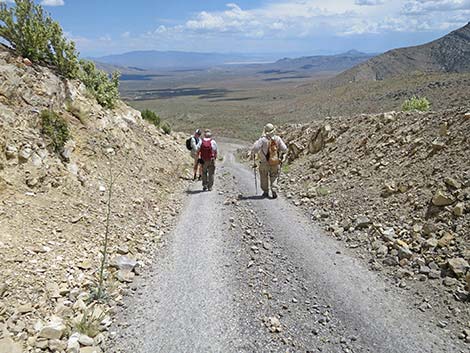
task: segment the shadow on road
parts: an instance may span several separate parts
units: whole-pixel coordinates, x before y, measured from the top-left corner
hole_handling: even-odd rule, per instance
[[[186,190],[186,193],[190,195],[200,194],[201,193],[206,192],[202,190],[202,189],[200,190]]]
[[[261,195],[252,195],[250,196],[242,196],[237,199],[242,200],[261,200],[266,199],[268,198]]]

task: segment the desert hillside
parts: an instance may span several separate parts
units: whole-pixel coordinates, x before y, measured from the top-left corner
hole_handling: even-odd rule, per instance
[[[380,1],[358,1],[324,4],[319,10],[308,1],[266,0],[243,8],[235,4],[151,2],[145,5],[90,6],[78,1],[0,0],[0,353],[310,352],[347,353],[469,353],[470,337],[470,25],[460,21],[467,11],[450,0],[441,4],[403,4]],[[436,38],[434,33],[450,26],[464,26],[428,44],[392,50],[376,57],[353,50],[345,53],[276,60],[281,57],[361,48],[381,53],[389,43],[422,43]],[[104,54],[98,66],[86,58]],[[48,11],[64,21],[64,27],[53,19]],[[195,159],[202,168],[193,175]]]
[[[167,135],[160,129],[142,120],[139,112],[120,102],[114,110],[103,109],[88,93],[81,82],[61,79],[50,69],[33,64],[28,60],[18,57],[4,47],[0,47],[0,259],[2,266],[0,276],[0,336],[0,351],[9,353],[38,351],[77,352],[79,347],[93,346],[97,351],[106,338],[113,311],[122,299],[122,291],[138,272],[148,264],[147,254],[167,231],[168,223],[176,214],[179,201],[172,198],[173,192],[181,187],[187,155],[183,153],[184,141],[176,134]],[[110,285],[106,306],[89,300],[97,285],[111,177],[114,183],[111,201],[110,236],[108,253],[114,268],[106,268]],[[46,110],[52,111],[65,120],[70,132],[70,137],[62,150],[55,151],[51,138],[42,133],[41,113]],[[87,332],[90,337],[87,342],[78,344],[77,335],[71,336],[81,325],[81,332]],[[9,341],[10,336],[15,337],[16,343]]]
[[[339,75],[334,81],[344,82],[353,81],[371,81],[382,80],[401,75],[418,72],[425,73],[434,72],[457,73],[470,72],[470,22],[467,25],[448,34],[443,37],[429,43],[417,46],[395,49],[373,58]]]
[[[348,247],[356,249],[366,259],[373,270],[392,274],[394,283],[403,288],[417,282],[426,283],[423,296],[430,297],[434,293],[429,305],[437,310],[446,300],[464,312],[469,311],[462,302],[467,297],[465,274],[470,267],[470,166],[468,158],[470,126],[470,111],[463,109],[454,109],[440,112],[387,113],[349,117],[326,118],[308,124],[287,126],[284,135],[289,144],[289,164],[284,167],[282,181],[288,198],[323,226],[334,237],[345,242]]]

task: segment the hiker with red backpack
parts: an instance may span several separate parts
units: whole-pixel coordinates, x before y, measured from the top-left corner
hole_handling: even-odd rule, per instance
[[[190,154],[194,161],[193,170],[193,180],[196,180],[197,176],[198,168],[199,170],[199,175],[198,179],[200,180],[202,175],[202,162],[199,157],[199,150],[201,146],[202,142],[201,136],[202,134],[200,129],[197,129],[194,134],[193,136],[189,137],[186,141],[186,146],[187,148],[190,152]]]
[[[212,135],[210,130],[205,130],[204,139],[203,137],[199,152],[199,157],[202,161],[202,175],[203,191],[211,191],[213,187],[214,181],[215,165],[215,161],[217,157],[217,146],[216,141],[212,139]]]
[[[259,169],[261,189],[263,190],[263,197],[269,197],[269,190],[271,188],[272,198],[276,200],[278,189],[277,182],[280,172],[283,156],[287,151],[287,147],[281,138],[275,134],[275,128],[273,124],[266,124],[262,137],[253,144],[251,155],[254,162],[257,153],[260,161],[259,165]],[[256,163],[254,163],[253,168],[257,167]]]

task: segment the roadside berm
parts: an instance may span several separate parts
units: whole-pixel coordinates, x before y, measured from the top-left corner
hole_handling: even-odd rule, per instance
[[[291,125],[284,128],[283,135],[289,146],[289,163],[284,165],[281,180],[286,196],[333,236],[358,252],[359,256],[366,260],[372,270],[386,273],[400,288],[418,290],[417,303],[421,310],[446,310],[449,321],[439,323],[444,328],[454,322],[453,334],[464,340],[470,341],[468,318],[470,314],[468,303],[470,250],[470,110],[463,108],[438,112],[391,112],[373,115],[360,115],[352,117],[329,117],[301,125]]]

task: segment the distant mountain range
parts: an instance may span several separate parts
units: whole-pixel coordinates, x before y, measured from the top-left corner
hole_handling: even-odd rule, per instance
[[[443,72],[448,73],[455,73],[470,72],[470,21],[467,25],[448,34],[434,41],[422,45],[391,50],[381,55],[379,55],[342,73],[333,80],[339,83],[347,81],[365,81],[382,80],[396,76],[413,73]]]
[[[189,69],[206,68],[233,63],[243,63],[264,62],[268,61],[267,56],[244,54],[203,53],[175,51],[134,51],[122,54],[105,56],[91,59],[95,62],[105,64],[129,68],[150,70]]]
[[[302,70],[314,72],[339,72],[348,69],[377,55],[378,54],[371,54],[360,52],[356,50],[351,50],[344,53],[333,55],[326,55],[306,56],[298,58],[285,58],[271,64],[263,64],[264,70]]]
[[[99,68],[108,72],[117,70],[126,75],[144,75],[149,72],[176,70],[201,70],[230,65],[237,71],[246,69],[264,74],[283,74],[295,72],[299,74],[309,72],[342,72],[377,55],[364,53],[355,50],[351,50],[345,53],[333,55],[325,55],[305,56],[297,58],[284,58],[277,61],[268,62],[269,56],[244,55],[211,53],[199,53],[171,51],[167,52],[153,51],[138,51],[117,55],[111,55],[93,59]]]

